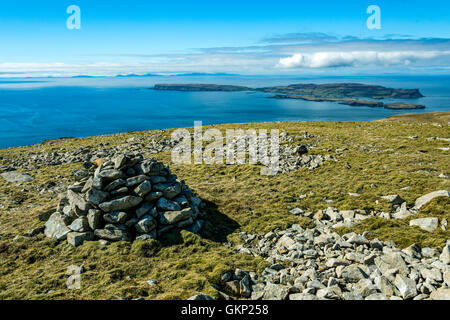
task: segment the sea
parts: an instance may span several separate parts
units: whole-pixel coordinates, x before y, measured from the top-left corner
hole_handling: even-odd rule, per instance
[[[364,76],[342,77],[207,75],[206,75],[170,76],[87,77],[69,78],[32,78],[0,79],[0,148],[4,148],[36,144],[48,139],[56,139],[62,137],[79,137],[146,130],[186,127],[192,127],[195,121],[202,121],[204,125],[228,123],[294,121],[371,121],[402,113],[446,111],[450,111],[450,75],[428,76]],[[300,100],[278,99],[269,99],[273,94],[254,92],[181,92],[152,90],[153,86],[158,83],[208,83],[241,85],[251,87],[260,87],[301,83],[341,83],[348,82],[380,85],[396,88],[419,89],[425,97],[417,99],[399,100],[427,106],[422,110],[390,110],[382,108],[353,107],[331,102],[312,102]]]

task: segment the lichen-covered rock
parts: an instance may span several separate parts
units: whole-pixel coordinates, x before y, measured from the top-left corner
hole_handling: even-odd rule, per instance
[[[447,242],[444,247],[440,256],[440,260],[445,264],[450,264],[450,241],[447,241]]]
[[[412,298],[417,295],[416,285],[415,281],[411,279],[404,275],[398,274],[397,275],[395,279],[394,284],[397,288],[404,299],[407,299]]]
[[[430,298],[433,300],[450,300],[450,288],[440,288],[431,293]]]
[[[91,230],[94,230],[100,228],[101,225],[102,213],[100,210],[92,209],[90,209],[88,214],[87,217],[89,226]]]
[[[270,283],[267,283],[264,289],[264,295],[263,299],[266,300],[286,300],[288,296],[289,292],[289,287],[282,285]]]
[[[435,230],[439,226],[439,222],[438,218],[434,217],[429,217],[431,218],[423,218],[410,220],[409,225],[412,226],[417,226],[426,231],[431,232]]]
[[[179,222],[180,221],[190,218],[192,215],[192,209],[190,208],[186,208],[179,211],[167,211],[162,214],[161,219],[160,219],[162,224],[175,224]]]
[[[67,242],[75,247],[83,244],[85,240],[86,241],[89,241],[94,239],[94,233],[91,231],[87,231],[89,232],[81,232],[83,233],[75,232],[71,232],[67,234]]]
[[[125,222],[127,219],[127,213],[122,211],[113,211],[115,212],[110,212],[103,215],[104,220],[109,223],[117,224],[121,224]]]
[[[59,212],[55,212],[55,213],[51,215],[49,219],[45,224],[45,228],[44,232],[47,237],[52,238],[58,240],[62,240],[66,238],[67,234],[71,231],[66,225],[60,213]]]
[[[133,196],[131,196],[127,195],[129,196],[124,196],[110,201],[99,204],[99,207],[102,211],[107,212],[125,210],[130,209],[136,206],[141,203],[143,199],[139,197]]]
[[[101,239],[112,241],[130,241],[130,235],[126,231],[118,229],[97,229],[93,232],[95,236]]]
[[[86,211],[88,209],[87,205],[88,205],[84,198],[79,194],[69,189],[67,192],[67,196],[70,204],[74,207],[76,207],[80,210],[82,211]]]
[[[159,209],[167,211],[178,211],[181,209],[180,205],[176,202],[175,201],[171,201],[163,197],[159,198],[156,204]]]
[[[143,217],[135,224],[136,229],[140,234],[149,233],[154,229],[156,228],[156,222],[154,218],[148,215]]]
[[[90,230],[88,219],[85,217],[83,216],[76,219],[68,226],[69,228],[70,229],[75,232],[85,232]]]
[[[431,201],[435,198],[440,197],[447,197],[450,195],[449,191],[445,190],[439,190],[427,194],[420,197],[415,201],[415,208],[418,210]]]
[[[99,205],[101,203],[109,196],[108,192],[101,191],[94,188],[90,188],[86,195],[86,200],[91,203],[95,205]]]
[[[8,182],[13,183],[20,183],[29,182],[33,181],[33,178],[30,176],[26,174],[16,171],[10,171],[2,173],[1,172],[0,176]]]

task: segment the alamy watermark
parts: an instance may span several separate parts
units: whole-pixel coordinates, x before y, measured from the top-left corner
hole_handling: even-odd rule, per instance
[[[368,6],[365,13],[370,14],[366,21],[366,25],[369,30],[381,29],[381,8],[377,5],[372,4]],[[80,30],[81,28],[81,8],[77,5],[71,5],[66,8],[66,13],[71,15],[66,19],[66,27],[70,30],[75,30],[73,29]]]
[[[223,164],[225,159],[226,164],[262,164],[261,175],[276,175],[279,170],[279,129],[270,129],[270,139],[266,129],[254,130],[256,129],[226,129],[225,137],[219,129],[213,128],[209,128],[203,132],[202,121],[195,121],[193,134],[186,129],[178,129],[172,132],[171,139],[175,145],[172,149],[171,155],[173,163],[178,164]],[[204,147],[204,142],[209,143]]]
[[[377,29],[381,29],[381,10],[379,6],[377,5],[371,5],[366,9],[367,14],[371,14],[368,18],[366,22],[366,25],[369,30]]]
[[[75,29],[80,30],[81,28],[81,10],[79,6],[75,5],[71,5],[66,9],[67,14],[70,14],[66,21],[66,26],[69,30],[73,30]]]
[[[81,273],[82,267],[81,267],[74,265],[69,265],[67,269],[66,274],[69,275],[69,276],[66,282],[66,285],[69,290],[80,289],[81,289]]]

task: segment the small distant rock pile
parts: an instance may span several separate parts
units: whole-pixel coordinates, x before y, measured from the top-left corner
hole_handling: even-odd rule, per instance
[[[8,166],[0,166],[0,171],[10,171],[22,168],[30,169],[38,168],[42,166],[55,166],[63,164],[93,161],[97,159],[104,158],[114,157],[115,154],[127,152],[134,152],[144,155],[148,155],[166,151],[170,151],[174,144],[170,139],[164,138],[162,134],[165,130],[159,130],[154,134],[129,138],[124,144],[115,146],[109,143],[101,143],[97,146],[84,146],[74,149],[58,148],[58,151],[47,152],[31,151],[27,151],[9,156],[0,160],[7,161]],[[43,143],[54,143],[58,140],[50,140]],[[75,140],[79,138],[72,138]]]
[[[286,132],[281,132],[279,138],[281,143],[279,151],[280,159],[280,168],[279,173],[289,173],[305,167],[310,170],[318,168],[323,165],[325,161],[338,161],[335,156],[328,154],[324,155],[318,154],[308,154],[310,150],[316,148],[315,144],[296,143],[296,139],[301,139],[302,141],[313,138],[315,137],[307,132],[302,135],[297,135],[293,136]]]
[[[197,234],[204,224],[204,214],[201,210],[204,205],[201,199],[195,195],[183,181],[178,180],[176,175],[172,174],[168,166],[154,159],[144,159],[142,155],[124,154],[117,154],[111,158],[97,159],[95,164],[85,163],[85,169],[75,170],[73,174],[78,182],[68,187],[67,193],[62,195],[56,212],[51,215],[45,225],[45,235],[56,240],[66,240],[73,246],[81,245],[85,241],[100,239],[104,241],[126,241],[156,239],[162,234],[176,228],[182,228]]]

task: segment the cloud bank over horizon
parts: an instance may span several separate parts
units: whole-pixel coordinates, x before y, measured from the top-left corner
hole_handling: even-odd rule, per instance
[[[329,68],[348,67],[371,66],[390,66],[394,65],[403,66],[408,66],[416,62],[420,61],[424,62],[430,60],[441,57],[445,57],[450,58],[450,51],[425,51],[421,52],[409,51],[361,51],[339,52],[330,51],[332,52],[297,53],[289,57],[280,59],[277,67],[290,69],[291,68]]]
[[[18,61],[12,62],[0,61],[0,78],[37,77],[70,77],[83,75],[92,76],[111,76],[133,74],[141,75],[148,74],[209,73],[258,74],[274,75],[279,74],[330,74],[337,75],[393,73],[404,74],[448,74],[450,62],[450,38],[415,38],[411,36],[390,34],[376,37],[343,36],[318,32],[280,34],[263,38],[256,43],[245,46],[211,47],[185,49],[181,52],[155,53],[141,52],[119,53],[110,52],[100,53],[87,52],[67,61]]]

